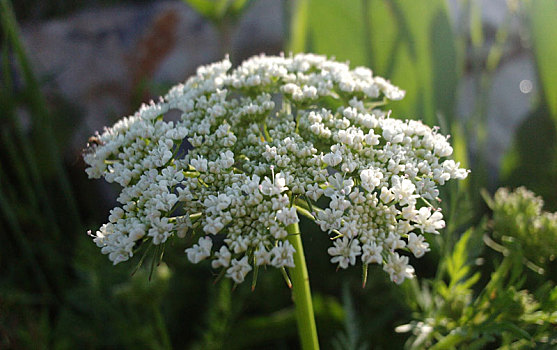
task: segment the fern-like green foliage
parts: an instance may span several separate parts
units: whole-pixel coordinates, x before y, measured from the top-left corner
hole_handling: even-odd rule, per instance
[[[370,348],[368,344],[362,340],[361,324],[359,322],[353,299],[350,293],[349,285],[346,282],[343,286],[342,295],[343,307],[345,312],[344,323],[344,330],[335,337],[332,342],[333,349],[338,350],[362,350]]]
[[[542,211],[543,200],[522,187],[515,191],[499,190],[493,199],[487,201],[493,212],[492,221],[485,220],[476,228],[471,228],[462,235],[450,254],[442,258],[441,263],[444,267],[433,280],[423,281],[421,285],[414,281],[406,286],[410,305],[414,311],[414,321],[397,328],[399,332],[413,331],[406,344],[407,349],[482,349],[487,348],[506,349],[553,349],[557,347],[557,286],[545,275],[545,282],[531,283],[526,279],[531,272],[544,273],[543,269],[531,269],[532,260],[538,263],[550,261],[555,254],[556,216]],[[483,248],[482,239],[485,244],[501,254]],[[484,270],[473,263],[483,261]],[[485,270],[493,266],[493,271]]]

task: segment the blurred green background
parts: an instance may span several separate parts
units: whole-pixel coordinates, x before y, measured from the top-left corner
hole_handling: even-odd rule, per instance
[[[397,117],[421,119],[451,135],[456,159],[473,171],[465,183],[451,185],[442,192],[447,227],[440,236],[428,237],[433,250],[416,265],[418,278],[399,287],[389,281],[379,267],[372,268],[365,289],[358,268],[336,272],[326,253],[329,238],[308,222],[302,222],[320,341],[323,349],[388,349],[411,348],[516,349],[557,347],[557,299],[556,279],[557,221],[557,175],[556,133],[557,111],[557,1],[547,0],[482,2],[478,0],[431,1],[377,0],[280,0],[281,13],[265,14],[281,17],[280,44],[283,52],[315,52],[369,68],[407,91],[406,98],[389,106]],[[60,23],[85,11],[93,12],[109,8],[151,10],[155,1],[16,1],[0,0],[1,28],[0,117],[0,349],[298,349],[294,312],[289,291],[278,271],[265,271],[253,293],[247,284],[233,288],[228,281],[213,284],[215,277],[209,266],[188,264],[183,253],[187,243],[175,239],[149,282],[149,264],[132,275],[136,262],[113,267],[85,233],[104,223],[115,198],[110,187],[86,179],[75,135],[85,143],[94,130],[84,117],[86,106],[52,87],[56,72],[45,72],[36,60],[46,65],[51,57],[39,57],[26,40],[41,23]],[[198,43],[216,48],[200,57],[200,62],[207,63],[229,51],[235,63],[255,52],[275,53],[276,47],[238,45],[238,29],[260,0],[188,0],[171,6],[182,6],[197,25],[208,29],[215,41]],[[146,99],[158,96],[177,82],[158,78],[152,71],[136,73],[119,111],[130,114]],[[543,198],[546,204],[529,192],[500,192],[492,198],[497,188],[525,186]],[[123,115],[109,110],[99,120],[110,124]],[[517,56],[533,69],[521,79]],[[509,66],[516,70],[509,85],[504,78]],[[163,32],[170,36],[196,35],[183,32]],[[526,102],[516,108],[516,93]]]

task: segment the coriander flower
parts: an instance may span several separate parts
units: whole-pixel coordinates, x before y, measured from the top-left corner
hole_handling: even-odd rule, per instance
[[[193,246],[185,250],[188,260],[197,263],[207,259],[228,278],[240,284],[257,266],[293,267],[296,250],[287,240],[287,228],[299,221],[299,212],[308,215],[332,242],[328,250],[332,262],[342,268],[358,264],[380,264],[396,284],[412,277],[414,270],[407,255],[421,258],[429,249],[422,233],[438,233],[445,225],[441,211],[430,207],[429,200],[439,198],[438,186],[452,179],[464,179],[469,172],[449,157],[453,151],[446,136],[418,121],[397,119],[379,108],[389,101],[402,99],[405,92],[365,67],[350,68],[347,64],[310,53],[291,56],[255,56],[233,69],[228,59],[199,68],[195,76],[174,87],[160,100],[141,107],[134,115],[124,118],[97,136],[99,141],[84,153],[89,178],[100,178],[120,184],[119,206],[111,211],[108,220],[94,235],[94,241],[114,264],[129,260],[142,245],[165,245],[168,240],[187,237],[194,240]],[[171,111],[180,113],[179,121],[170,121],[166,116]]]
[[[410,259],[406,256],[401,256],[397,253],[393,253],[395,254],[390,255],[384,265],[384,270],[390,275],[390,279],[397,284],[401,284],[405,279],[413,278],[414,274],[414,268],[408,263]]]
[[[332,256],[331,261],[333,263],[338,263],[340,268],[346,269],[349,265],[353,265],[356,263],[356,259],[361,253],[361,248],[358,239],[350,239],[347,237],[342,237],[344,238],[334,240],[334,247],[328,248],[328,253]]]

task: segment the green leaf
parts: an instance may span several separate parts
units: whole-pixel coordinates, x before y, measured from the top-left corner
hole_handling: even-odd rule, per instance
[[[250,0],[182,0],[186,3],[194,9],[194,10],[207,19],[217,25],[224,20],[224,18],[228,16],[232,18],[238,17],[243,10],[250,2]]]
[[[555,74],[555,62],[557,62],[557,40],[554,39],[557,37],[557,27],[554,22],[557,17],[557,2],[553,0],[537,0],[531,2],[530,15],[530,28],[538,75],[543,91],[544,99],[548,106],[554,119],[557,120],[557,74]]]
[[[450,334],[439,340],[440,341],[430,348],[431,350],[452,349],[453,349],[458,345],[464,340],[466,339],[466,335],[463,331],[459,330],[455,330],[455,331],[450,333]]]
[[[290,37],[287,45],[287,49],[289,52],[296,53],[305,52],[309,35],[308,28],[309,15],[308,13],[310,1],[308,0],[297,0],[292,2],[291,8],[292,14],[290,25]]]
[[[373,29],[374,33],[372,40],[374,47],[372,51],[376,72],[382,74],[407,91],[406,98],[393,106],[393,110],[404,117],[421,118],[429,124],[436,124],[438,113],[449,119],[454,113],[454,103],[457,78],[456,51],[451,27],[444,1],[436,0],[427,2],[427,6],[424,2],[396,1],[392,0],[387,2],[388,6],[386,13],[391,29],[396,34],[391,39],[392,50],[388,50],[383,43],[384,27],[377,27]],[[371,23],[376,23],[373,19],[379,16],[371,13],[372,18]]]
[[[460,72],[454,38],[445,2],[441,0],[433,0],[426,3],[400,0],[378,1],[369,0],[357,1],[329,0],[312,0],[309,5],[309,42],[305,45],[306,50],[335,57],[341,61],[349,60],[353,66],[364,64],[408,92],[405,99],[391,106],[397,116],[422,119],[431,124],[437,123],[439,117],[446,119],[449,125],[454,113],[457,80]],[[308,35],[307,31],[292,32],[291,42],[302,43],[305,37],[300,39],[299,35]]]
[[[513,323],[508,321],[500,321],[502,322],[497,322],[493,324],[487,325],[482,325],[482,332],[488,333],[499,334],[506,332],[510,333],[518,338],[531,339],[531,337],[529,333]]]
[[[482,18],[481,7],[479,1],[475,0],[470,2],[469,7],[470,5],[470,38],[473,46],[477,48],[482,48],[484,41],[484,36],[482,22]]]
[[[466,169],[470,169],[470,165],[468,161],[468,154],[467,139],[465,135],[464,131],[460,123],[453,123],[451,129],[451,135],[452,145],[454,150],[453,154],[453,158],[461,163],[460,166]],[[460,183],[466,190],[470,182],[469,177]]]
[[[184,0],[184,3],[185,2],[189,5],[196,11],[204,17],[213,19],[216,15],[216,5],[215,1],[201,0]]]
[[[472,228],[465,232],[455,246],[452,254],[447,260],[446,264],[447,268],[447,272],[449,276],[450,280],[450,284],[453,285],[457,283],[465,277],[468,273],[470,268],[467,263],[468,259],[468,244],[472,235],[474,231]]]
[[[361,1],[327,0],[312,0],[309,4],[309,30],[310,46],[305,49],[317,53],[335,56],[338,61],[350,61],[352,65],[363,65],[369,63],[364,50],[364,27],[363,23],[365,18]],[[291,41],[296,42],[294,36]]]

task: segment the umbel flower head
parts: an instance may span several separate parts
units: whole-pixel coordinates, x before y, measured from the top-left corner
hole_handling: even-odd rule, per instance
[[[414,269],[409,263],[408,252],[419,258],[430,249],[422,233],[436,233],[445,226],[442,214],[427,202],[438,198],[438,186],[451,179],[464,179],[468,172],[448,158],[453,151],[445,136],[418,121],[394,119],[378,108],[390,100],[403,99],[404,92],[362,66],[350,70],[348,65],[312,53],[292,56],[256,56],[232,70],[229,59],[200,68],[186,83],[175,86],[158,102],[143,106],[132,116],[122,119],[99,135],[97,143],[84,154],[88,176],[118,183],[123,187],[118,198],[119,206],[111,210],[108,220],[94,235],[94,241],[115,264],[128,260],[141,244],[161,245],[173,237],[193,236],[196,242],[184,252],[193,264],[209,259],[213,268],[222,270],[225,276],[240,284],[254,268],[261,266],[294,267],[294,248],[287,240],[287,226],[298,222],[300,213],[310,217],[333,242],[328,250],[332,262],[342,268],[357,264],[380,264],[396,284],[413,276]],[[181,116],[177,122],[165,120],[166,113],[177,109]]]

